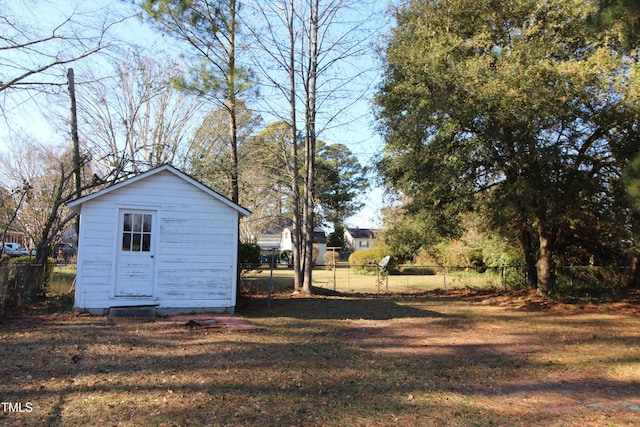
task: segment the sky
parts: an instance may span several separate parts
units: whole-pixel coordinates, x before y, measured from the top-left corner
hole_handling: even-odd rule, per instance
[[[60,67],[42,75],[42,79],[60,84],[46,99],[42,94],[32,94],[24,91],[3,96],[0,103],[3,115],[0,125],[0,152],[9,152],[11,144],[19,144],[21,138],[33,138],[47,144],[55,145],[64,142],[68,137],[67,131],[51,124],[47,117],[54,108],[62,116],[68,113],[68,93],[66,87],[66,68]],[[358,79],[350,83],[355,88],[359,98],[355,100],[344,99],[349,107],[342,112],[343,105],[324,106],[325,110],[338,109],[341,113],[332,118],[333,127],[324,129],[319,138],[328,144],[343,143],[359,158],[361,164],[371,166],[380,154],[383,144],[382,137],[376,133],[370,101],[379,78],[377,59],[372,55],[342,66],[341,73],[349,73],[364,69],[370,70]],[[128,2],[115,2],[111,0],[15,0],[4,13],[20,22],[24,22],[28,31],[50,31],[75,11],[78,17],[99,19],[106,13],[118,13]],[[147,45],[167,44],[171,42],[136,19],[130,19],[113,27],[115,35],[124,43]],[[348,219],[345,224],[350,227],[371,228],[381,228],[380,210],[383,206],[383,191],[375,186],[364,198],[365,208],[357,215]],[[13,62],[19,64],[23,61],[29,62],[29,57],[9,57],[0,52],[0,66],[7,67]],[[80,63],[67,65],[75,69],[98,63],[103,59],[94,56]],[[386,2],[372,1],[370,7],[378,13],[386,9]],[[86,25],[85,31],[90,31],[91,19],[84,21],[78,18],[78,24]],[[386,23],[374,22],[378,27],[376,31],[384,32]],[[0,71],[0,81],[7,76]],[[340,17],[345,21],[349,21],[351,16]],[[77,90],[82,90],[81,80]],[[267,113],[264,120],[269,121]]]

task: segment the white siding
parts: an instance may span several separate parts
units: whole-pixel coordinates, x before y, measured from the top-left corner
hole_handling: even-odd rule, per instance
[[[160,308],[232,308],[235,304],[235,294],[238,230],[238,212],[191,184],[170,172],[163,171],[83,203],[81,207],[81,222],[76,293],[76,307],[80,309],[96,309],[127,305],[155,304]],[[116,247],[119,233],[118,226],[119,213],[121,209],[140,209],[156,211],[155,248],[155,285],[153,298],[114,298]]]

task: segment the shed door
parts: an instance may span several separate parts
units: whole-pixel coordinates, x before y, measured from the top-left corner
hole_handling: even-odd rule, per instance
[[[119,239],[117,251],[117,274],[115,288],[115,296],[153,296],[155,272],[154,266],[155,244],[157,239],[155,223],[156,211],[129,210],[121,210],[119,224]]]

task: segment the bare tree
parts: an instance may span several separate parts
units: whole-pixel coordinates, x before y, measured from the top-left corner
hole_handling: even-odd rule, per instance
[[[263,85],[276,95],[263,97],[266,112],[274,115],[289,127],[289,142],[281,144],[286,158],[286,151],[290,151],[289,161],[282,163],[289,177],[291,197],[291,208],[294,280],[295,291],[302,289],[304,281],[303,270],[304,249],[303,228],[303,221],[301,205],[302,177],[299,166],[300,162],[298,151],[298,111],[297,102],[298,78],[300,70],[297,60],[298,48],[300,43],[299,24],[299,17],[296,0],[284,0],[282,1],[256,2],[252,4],[253,15],[245,26],[251,30],[256,47],[252,50],[255,66],[264,79]]]
[[[173,83],[184,71],[173,61],[160,61],[136,52],[112,61],[113,77],[100,78],[94,71],[87,72],[79,86],[80,132],[86,148],[100,174],[104,175],[115,169],[139,172],[167,163],[184,168],[189,149],[189,138],[200,117],[201,99],[189,96],[175,88]]]
[[[45,146],[25,137],[18,141],[14,141],[11,152],[3,155],[0,159],[4,165],[2,176],[3,182],[11,187],[24,189],[13,194],[16,206],[21,204],[21,209],[17,210],[15,219],[30,239],[43,254],[36,254],[40,261],[44,261],[50,254],[50,249],[74,215],[63,204],[75,196],[71,150]],[[65,178],[59,177],[62,169]],[[56,154],[62,151],[62,155]]]
[[[248,140],[240,149],[240,175],[241,189],[245,207],[252,211],[252,216],[241,220],[241,231],[243,236],[250,238],[246,241],[255,243],[258,237],[266,232],[282,226],[291,227],[290,220],[297,198],[292,196],[290,174],[291,165],[289,132],[290,128],[286,122],[278,121],[268,125],[260,132]]]
[[[111,46],[110,33],[116,25],[127,19],[113,14],[106,10],[90,10],[70,7],[70,11],[64,16],[58,14],[47,16],[48,19],[35,20],[34,16],[29,16],[30,11],[39,9],[54,10],[45,1],[16,2],[3,2],[0,20],[0,92],[2,99],[0,106],[3,112],[18,106],[33,96],[35,92],[56,92],[66,86],[66,69],[68,65],[86,58]]]
[[[350,108],[370,91],[372,65],[359,65],[359,61],[373,55],[373,38],[385,21],[380,19],[382,12],[375,7],[376,2],[345,0],[322,1],[318,0],[275,0],[252,2],[252,14],[248,14],[246,27],[252,29],[257,48],[253,50],[255,67],[260,73],[263,80],[263,104],[266,111],[289,124],[291,131],[291,141],[295,141],[301,128],[304,142],[304,158],[298,152],[297,143],[290,143],[292,161],[289,166],[291,187],[296,201],[293,210],[293,225],[295,289],[307,293],[311,292],[313,221],[315,205],[314,172],[317,139],[322,133],[349,124]],[[304,164],[302,174],[297,164]]]

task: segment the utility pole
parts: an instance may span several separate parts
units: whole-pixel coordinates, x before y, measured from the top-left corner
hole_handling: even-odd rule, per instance
[[[72,68],[68,68],[68,87],[70,96],[71,128],[71,134],[73,146],[73,165],[75,177],[75,183],[76,197],[81,197],[81,170],[78,133],[77,126],[77,119],[76,100],[75,93],[74,72]],[[76,236],[79,240],[79,218],[76,218],[76,222],[75,226],[76,230]]]

